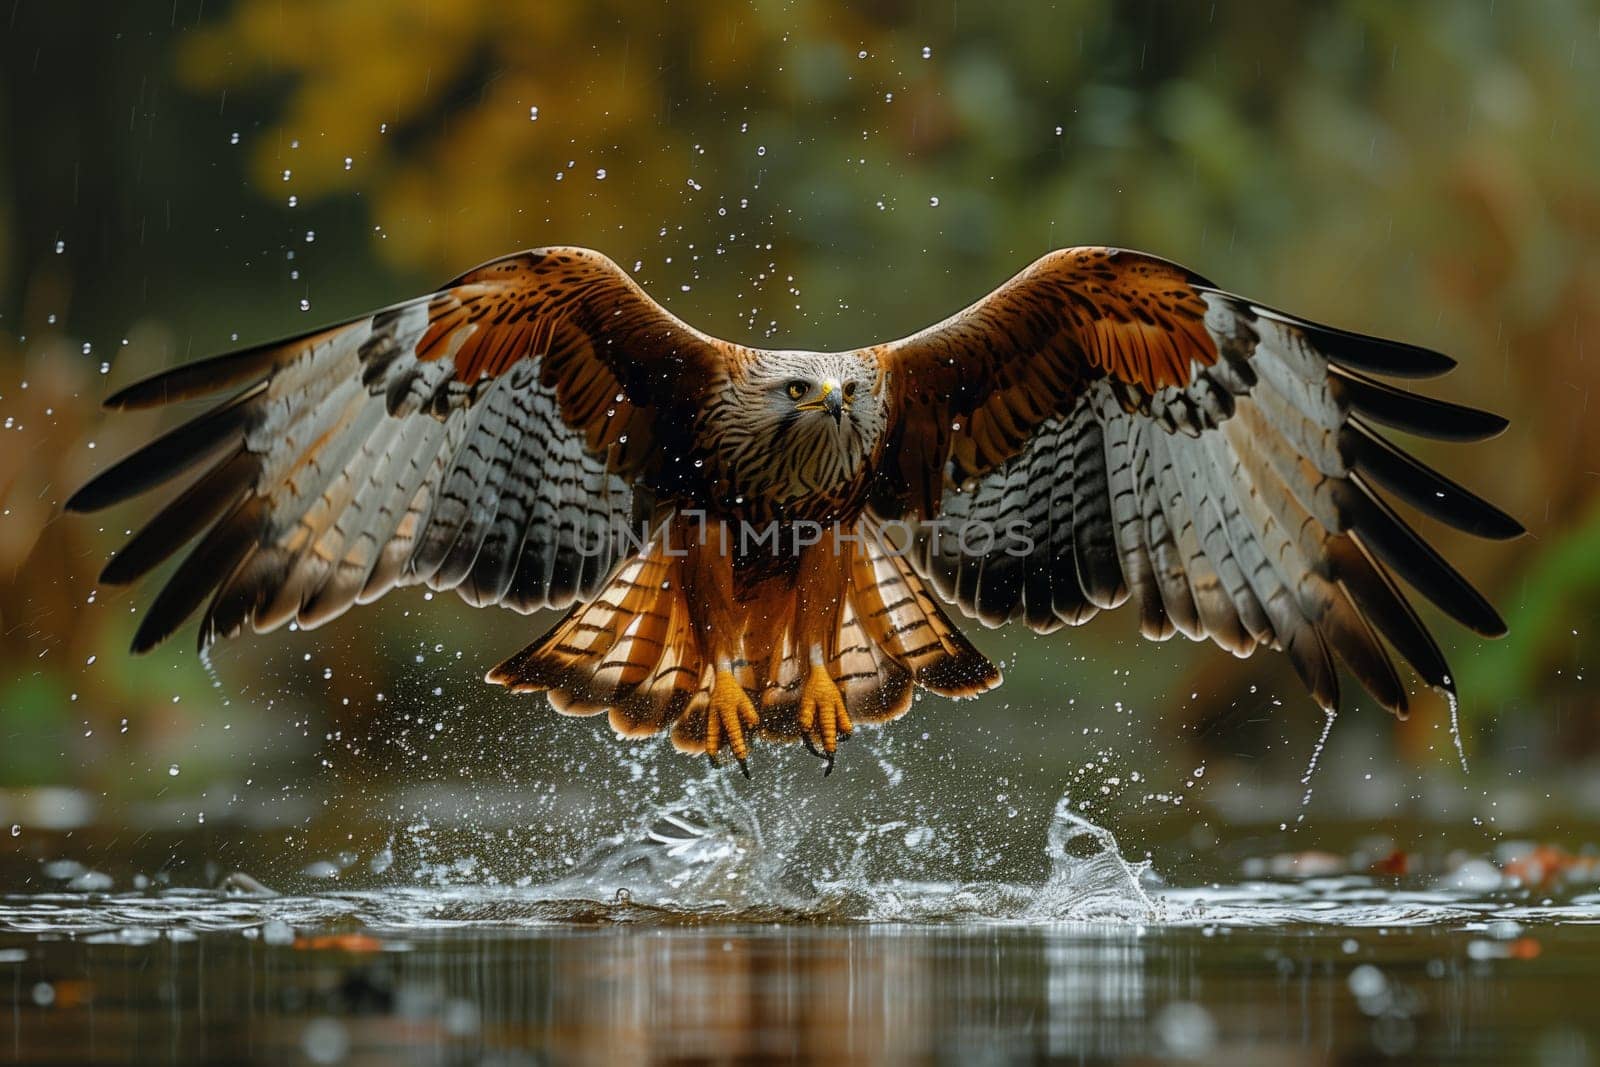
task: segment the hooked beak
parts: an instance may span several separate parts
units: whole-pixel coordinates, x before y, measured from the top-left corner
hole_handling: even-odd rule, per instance
[[[798,411],[825,411],[834,418],[836,425],[841,424],[843,412],[848,403],[841,384],[837,379],[830,378],[822,380],[819,395],[795,406]]]
[[[822,385],[822,404],[825,411],[832,415],[837,426],[841,423],[843,410],[843,394],[838,382],[828,378]]]

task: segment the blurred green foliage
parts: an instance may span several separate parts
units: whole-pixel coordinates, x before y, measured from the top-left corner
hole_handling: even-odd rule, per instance
[[[1053,4],[797,3],[503,3],[492,0],[252,0],[148,6],[18,1],[0,49],[0,409],[8,448],[0,451],[0,606],[2,778],[27,782],[88,773],[94,756],[81,739],[130,718],[149,752],[207,720],[219,697],[182,644],[139,662],[121,653],[146,592],[93,589],[93,573],[134,516],[60,518],[59,501],[90,472],[156,428],[162,415],[100,419],[94,405],[111,381],[394,301],[513,248],[571,242],[606,250],[683,317],[733,339],[830,348],[903,334],[950,313],[1052,246],[1122,244],[1178,259],[1228,287],[1324,321],[1440,347],[1462,360],[1440,393],[1511,414],[1511,432],[1471,451],[1419,442],[1423,455],[1528,520],[1533,537],[1499,546],[1427,529],[1509,612],[1515,636],[1494,650],[1447,627],[1440,632],[1465,681],[1466,710],[1498,748],[1565,760],[1593,746],[1594,688],[1581,685],[1600,595],[1600,522],[1592,506],[1600,425],[1589,413],[1600,319],[1600,21],[1592,3],[1173,3],[1072,0]],[[1302,706],[1280,663],[1238,663],[1210,648],[1144,647],[1117,614],[1048,641],[986,632],[978,640],[1009,663],[1008,685],[983,708],[992,728],[1042,738],[1047,763],[1067,761],[1082,726],[1137,705],[1152,735],[1194,724],[1203,747],[1248,747],[1234,735],[1270,707],[1257,682]],[[286,722],[330,721],[352,733],[385,729],[372,695],[400,684],[422,650],[465,651],[467,679],[547,622],[459,608],[409,592],[307,638],[254,639],[220,653],[223,688]],[[486,689],[465,698],[476,708],[503,698]],[[1419,754],[1427,736],[1410,728],[1401,740]],[[1061,708],[1066,655],[1073,706]]]

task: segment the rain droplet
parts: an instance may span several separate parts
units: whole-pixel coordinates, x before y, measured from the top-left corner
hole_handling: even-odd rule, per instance
[[[940,200],[938,196],[930,196],[929,201],[930,207],[938,207],[940,203]]]
[[[921,51],[922,58],[926,60],[931,58],[932,52],[931,46],[924,46]]]
[[[314,230],[308,230],[305,236],[305,243],[314,243],[316,234]]]
[[[20,824],[13,824],[11,827],[11,836],[15,837],[19,837],[22,829]]]
[[[175,777],[180,774],[180,765],[174,763],[169,766],[168,771],[169,776]]]
[[[64,253],[66,246],[64,240],[57,240],[55,243],[55,253],[59,255]]]
[[[344,169],[347,171],[351,170],[353,166],[353,157],[346,156],[343,161]]]
[[[865,59],[868,57],[868,53],[865,49],[858,51],[857,59]]]
[[[287,201],[288,206],[292,208],[297,206],[298,201],[298,197],[292,194]]]
[[[537,121],[539,117],[539,106],[531,106],[529,116],[531,121]]]
[[[308,299],[302,298],[299,302],[299,307],[302,312],[308,311],[310,308],[310,303]]]
[[[596,180],[604,181],[607,176],[607,172],[605,168],[598,168],[596,172]]]
[[[287,182],[292,178],[292,170],[286,168],[282,173],[282,181]]]
[[[236,145],[240,143],[240,133],[236,131],[231,133],[229,140],[230,144]]]

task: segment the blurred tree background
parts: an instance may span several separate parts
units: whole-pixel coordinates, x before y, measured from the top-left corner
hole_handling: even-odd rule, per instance
[[[1524,518],[1532,536],[1495,546],[1425,527],[1508,614],[1512,638],[1487,644],[1430,614],[1461,677],[1469,752],[1520,772],[1588,766],[1600,741],[1589,665],[1600,598],[1600,425],[1589,409],[1600,349],[1600,16],[1594,3],[1419,2],[962,4],[922,2],[505,3],[500,0],[250,0],[111,5],[15,0],[0,45],[0,591],[0,777],[17,812],[38,787],[71,782],[96,797],[200,795],[182,811],[213,810],[273,766],[381,783],[455,774],[527,785],[503,765],[556,746],[614,759],[603,725],[565,721],[475,679],[548,623],[405,591],[317,632],[228,642],[203,669],[183,639],[143,660],[123,652],[149,590],[96,589],[92,577],[137,513],[62,518],[59,504],[85,477],[175,416],[157,412],[103,419],[96,403],[110,388],[165,365],[344,317],[424,290],[478,262],[522,247],[573,242],[605,250],[681,317],[741,342],[828,348],[901,335],[951,313],[1053,246],[1093,243],[1132,246],[1181,261],[1230,288],[1323,321],[1447,350],[1462,363],[1434,392],[1511,415],[1510,432],[1474,449],[1415,442],[1425,457]],[[931,767],[976,738],[989,774],[1034,774],[1046,792],[1109,772],[1111,743],[1173,769],[1214,759],[1240,782],[1279,781],[1299,796],[1298,772],[1322,722],[1280,662],[1236,662],[1210,646],[1145,646],[1121,612],[1049,639],[981,632],[977,640],[1008,665],[1007,687],[974,705],[924,702],[897,729],[928,744],[901,757]],[[1398,753],[1402,766],[1454,769],[1443,706],[1427,699],[1403,726],[1364,706],[1340,732],[1347,753]]]

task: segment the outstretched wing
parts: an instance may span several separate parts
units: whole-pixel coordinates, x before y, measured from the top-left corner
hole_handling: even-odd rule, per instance
[[[1379,635],[1432,686],[1453,691],[1447,663],[1392,576],[1396,576],[1477,633],[1499,635],[1505,626],[1490,604],[1394,511],[1379,488],[1438,520],[1487,538],[1509,538],[1523,532],[1517,522],[1384,439],[1378,424],[1437,439],[1472,441],[1491,437],[1506,426],[1498,416],[1414,395],[1368,376],[1427,377],[1444,373],[1454,362],[1424,349],[1319,326],[1226,293],[1179,266],[1140,253],[1082,247],[1050,254],[965,311],[919,334],[878,349],[897,404],[878,511],[904,514],[914,535],[913,562],[943,595],[991,627],[1019,618],[1041,633],[1134,599],[1145,636],[1208,638],[1242,657],[1263,646],[1284,650],[1319,704],[1338,706],[1337,656],[1385,707],[1404,712],[1407,697]]]
[[[105,470],[67,503],[73,511],[101,509],[161,484],[193,475],[186,487],[107,564],[103,582],[132,582],[198,536],[199,542],[155,599],[133,642],[140,652],[168,637],[201,603],[209,603],[200,631],[200,645],[249,625],[263,632],[293,619],[311,627],[405,583],[455,590],[473,604],[503,603],[526,612],[593,596],[631,549],[648,492],[672,477],[662,457],[687,455],[688,411],[731,347],[690,328],[658,306],[606,256],[580,248],[550,248],[517,254],[476,268],[439,291],[346,323],[178,368],[133,385],[106,401],[111,408],[138,408],[233,389],[231,397]]]

